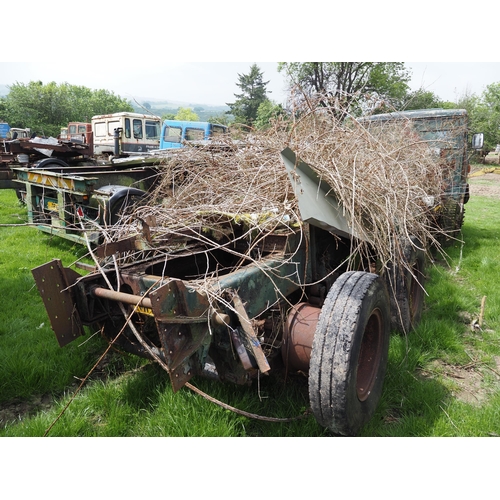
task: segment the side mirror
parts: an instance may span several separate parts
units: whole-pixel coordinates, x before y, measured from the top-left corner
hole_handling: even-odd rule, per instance
[[[478,133],[473,135],[472,140],[472,149],[473,149],[477,150],[482,149],[484,141],[484,134],[482,133]]]

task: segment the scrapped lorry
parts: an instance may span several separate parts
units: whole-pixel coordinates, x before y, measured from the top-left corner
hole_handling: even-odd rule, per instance
[[[164,249],[155,246],[155,216],[138,218],[136,232],[130,236],[100,245],[95,249],[96,267],[86,275],[65,266],[57,259],[35,268],[32,272],[59,344],[63,347],[92,328],[101,331],[105,338],[117,348],[157,362],[167,371],[174,391],[178,391],[195,376],[208,377],[237,384],[249,384],[260,377],[282,369],[308,375],[310,409],[319,424],[340,435],[356,435],[373,415],[381,396],[388,357],[390,330],[407,331],[418,323],[424,302],[425,243],[403,242],[405,261],[382,267],[376,248],[370,247],[369,254],[358,255],[353,264],[353,250],[365,236],[353,228],[332,188],[288,147],[276,161],[281,164],[299,206],[300,218],[291,221],[284,217],[274,218],[271,212],[256,217],[270,221],[266,231],[251,225],[254,215],[234,217],[222,213],[214,214],[221,226],[218,234],[202,226],[182,226],[167,236]],[[448,221],[451,211],[455,216],[454,228],[461,223],[467,188],[467,136],[465,111],[433,111],[407,115],[403,113],[391,118],[416,120],[425,141],[431,141],[438,150],[449,121],[463,121],[459,137],[446,142],[446,165],[451,171],[441,199],[427,202],[433,221]],[[388,115],[373,120],[389,120]]]

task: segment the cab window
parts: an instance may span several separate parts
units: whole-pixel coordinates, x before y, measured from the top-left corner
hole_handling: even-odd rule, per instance
[[[179,127],[175,127],[167,126],[166,128],[165,126],[164,137],[164,141],[167,142],[176,143],[180,143],[181,141],[182,133],[182,129]]]
[[[211,135],[213,136],[225,134],[227,130],[226,127],[218,125],[212,125],[212,131]]]
[[[127,138],[131,138],[131,125],[130,120],[129,118],[125,118],[125,137]]]
[[[133,121],[133,134],[135,139],[141,139],[143,138],[142,121],[143,120],[135,119]]]
[[[114,136],[114,131],[115,129],[120,128],[120,122],[118,121],[109,121],[108,124],[108,135],[113,136]]]
[[[186,128],[185,137],[186,140],[189,141],[203,140],[204,138],[204,131],[203,129],[195,128]]]
[[[150,120],[146,120],[145,124],[145,128],[146,138],[149,139],[158,140],[160,135],[160,125],[158,122]]]
[[[96,122],[95,125],[95,136],[98,137],[106,137],[107,133],[106,134],[107,131],[106,122]]]

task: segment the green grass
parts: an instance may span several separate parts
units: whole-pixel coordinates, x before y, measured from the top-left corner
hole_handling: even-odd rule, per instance
[[[500,320],[499,314],[500,284],[498,280],[498,261],[500,210],[497,200],[483,197],[472,197],[466,209],[466,217],[463,229],[463,245],[457,241],[448,251],[448,263],[441,259],[428,269],[427,297],[421,323],[408,337],[393,336],[391,340],[389,364],[382,400],[376,416],[364,430],[363,435],[398,436],[479,436],[500,435],[500,422],[498,418],[500,397]],[[483,328],[472,328],[472,324],[479,319],[482,299],[486,295]]]
[[[86,253],[83,247],[44,234],[33,228],[22,226],[27,217],[12,191],[0,191],[0,224],[16,224],[1,227],[0,264],[3,301],[0,311],[0,410],[22,402],[32,409],[21,421],[9,422],[0,429],[0,436],[42,436],[50,426],[50,436],[289,436],[328,436],[329,432],[321,428],[311,416],[282,424],[248,418],[217,406],[186,388],[174,393],[167,376],[159,366],[132,356],[109,352],[105,363],[92,376],[59,419],[60,414],[85,376],[107,347],[98,336],[83,338],[61,349],[56,341],[31,274],[31,268],[60,257],[66,267]],[[457,242],[450,248],[448,264],[441,260],[428,270],[427,298],[421,324],[408,336],[392,335],[388,369],[381,401],[373,419],[362,431],[362,436],[481,436],[500,435],[500,370],[497,365],[500,355],[500,286],[497,281],[500,216],[497,200],[472,197],[467,207],[463,234],[464,246]],[[201,379],[192,380],[193,384],[213,397],[247,412],[265,416],[282,418],[302,415],[308,406],[306,378],[294,377],[286,382],[276,377],[264,377],[259,386],[243,387]],[[471,329],[471,323],[479,318],[483,296],[487,296],[482,329]],[[45,397],[45,405],[35,405],[41,396]]]

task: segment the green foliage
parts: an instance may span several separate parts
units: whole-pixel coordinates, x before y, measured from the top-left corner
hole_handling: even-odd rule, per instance
[[[254,124],[255,128],[263,130],[267,129],[272,124],[272,120],[284,114],[285,112],[281,104],[277,104],[270,100],[267,100],[261,103],[257,111],[257,115]]]
[[[229,126],[234,120],[229,116],[225,114],[218,114],[220,115],[210,116],[207,120],[207,122],[214,124],[218,124],[226,126]]]
[[[174,119],[176,120],[185,121],[199,121],[199,116],[192,110],[193,109],[180,107],[177,112]]]
[[[248,74],[238,74],[238,78],[239,82],[235,84],[243,91],[239,94],[233,94],[236,98],[235,102],[226,104],[231,108],[228,114],[234,115],[236,122],[252,126],[257,118],[259,106],[268,99],[267,94],[266,87],[269,82],[263,82],[263,74],[257,65],[253,63]]]
[[[484,132],[484,149],[488,151],[495,150],[496,145],[500,143],[500,82],[488,85],[479,99],[475,102],[476,106],[472,109],[471,120],[474,131],[480,132]]]
[[[32,81],[27,84],[16,83],[11,86],[9,93],[2,102],[4,118],[11,126],[29,128],[38,134],[57,137],[61,127],[65,126],[70,122],[90,122],[92,116],[123,111],[133,111],[131,104],[113,93],[103,89],[93,90],[83,86],[77,86],[66,83],[60,84],[53,82],[44,85],[41,81]]]
[[[404,107],[407,110],[416,110],[423,109],[438,108],[443,107],[443,103],[437,95],[430,91],[427,91],[421,88],[413,92],[410,92],[405,99],[406,103]],[[453,105],[451,109],[457,106]]]
[[[306,96],[311,96],[318,94],[323,96],[323,105],[337,109],[339,117],[343,117],[345,111],[360,112],[359,109],[351,109],[354,103],[362,101],[362,96],[367,96],[366,103],[371,106],[378,105],[383,102],[391,103],[391,107],[397,108],[405,97],[409,88],[408,83],[410,76],[403,63],[395,62],[294,62],[280,62],[277,70],[284,73],[291,88],[297,89]]]

